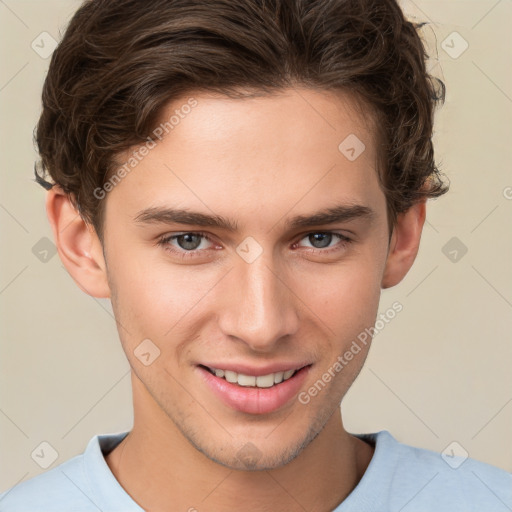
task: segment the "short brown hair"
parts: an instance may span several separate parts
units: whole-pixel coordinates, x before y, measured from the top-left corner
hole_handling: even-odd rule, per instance
[[[244,90],[264,94],[295,85],[348,93],[366,106],[369,117],[377,120],[379,179],[386,197],[389,226],[393,227],[398,213],[405,212],[417,201],[440,196],[448,190],[435,163],[432,141],[433,115],[436,104],[444,102],[445,88],[442,81],[427,74],[425,62],[428,56],[418,33],[420,25],[407,21],[395,0],[139,0],[86,0],[74,15],[52,57],[42,94],[43,110],[36,130],[36,141],[41,158],[35,167],[36,180],[48,189],[56,183],[67,193],[84,220],[93,225],[102,241],[104,204],[92,191],[104,185],[114,169],[116,155],[146,140],[166,103],[191,91],[219,92],[232,97],[246,97]],[[48,173],[54,183],[46,180]]]

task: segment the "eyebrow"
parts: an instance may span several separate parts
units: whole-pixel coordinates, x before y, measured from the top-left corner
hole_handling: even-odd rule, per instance
[[[185,209],[160,207],[150,207],[137,213],[134,219],[136,223],[143,224],[155,223],[193,225],[204,227],[213,227],[232,232],[239,231],[237,222],[215,214],[206,214]],[[368,206],[357,204],[342,204],[322,210],[309,215],[299,215],[286,220],[285,225],[288,229],[304,228],[317,225],[324,225],[361,219],[371,222],[376,218],[376,212]]]

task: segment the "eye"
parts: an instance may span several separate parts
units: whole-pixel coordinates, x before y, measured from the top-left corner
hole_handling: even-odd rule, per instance
[[[182,257],[192,256],[197,252],[206,250],[212,247],[206,246],[203,242],[207,242],[214,243],[206,234],[198,232],[185,232],[176,234],[163,236],[158,242],[158,245],[163,247],[165,250]]]
[[[344,248],[349,244],[352,243],[353,240],[341,234],[327,231],[327,232],[322,231],[320,232],[310,232],[300,240],[307,240],[311,247],[317,252],[329,252],[332,250],[338,250]],[[330,245],[333,241],[338,241],[338,244]]]
[[[218,248],[210,237],[206,233],[200,232],[183,232],[178,234],[166,235],[160,238],[157,244],[172,254],[184,258],[198,256],[202,253],[207,253],[207,251],[214,248]],[[310,245],[305,247],[311,248],[308,252],[320,253],[323,254],[341,250],[347,247],[353,240],[341,234],[327,231],[321,231],[317,232],[309,232],[298,241],[306,240]],[[294,248],[300,246],[296,242]],[[332,242],[339,242],[333,245]]]

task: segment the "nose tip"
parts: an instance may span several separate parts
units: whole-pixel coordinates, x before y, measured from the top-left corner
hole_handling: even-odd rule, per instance
[[[239,271],[232,276],[229,283],[230,289],[230,299],[220,318],[220,326],[225,335],[239,339],[248,345],[252,350],[262,352],[275,350],[275,344],[285,337],[294,334],[298,328],[298,318],[292,293],[278,273],[262,260],[257,263],[248,264],[244,263]]]

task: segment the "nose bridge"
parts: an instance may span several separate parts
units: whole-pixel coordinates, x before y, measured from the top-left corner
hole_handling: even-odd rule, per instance
[[[275,344],[284,336],[292,334],[297,330],[298,321],[293,296],[283,280],[278,270],[274,269],[271,257],[263,253],[255,260],[249,263],[240,258],[231,274],[229,283],[231,299],[222,313],[221,318],[221,327],[224,334],[236,337],[243,341],[254,350],[263,351],[272,350]]]

